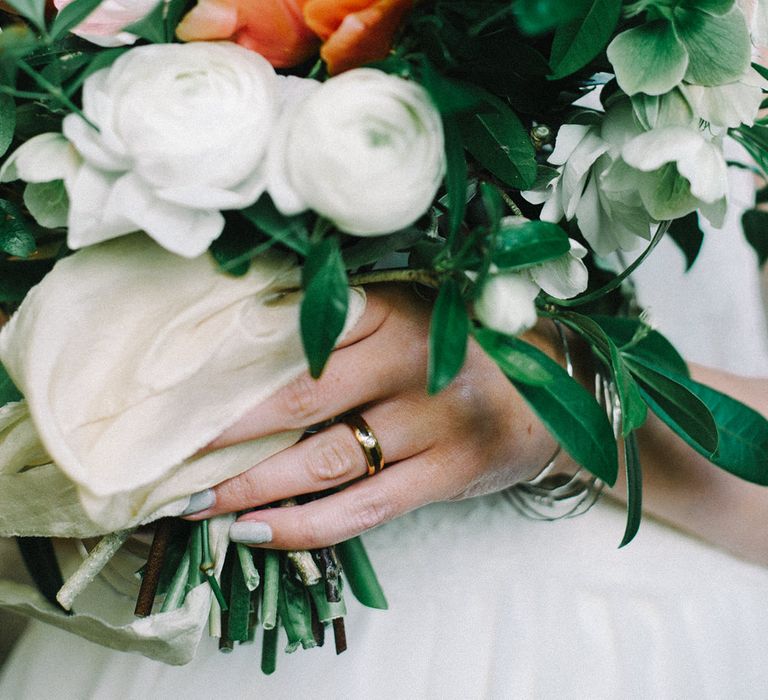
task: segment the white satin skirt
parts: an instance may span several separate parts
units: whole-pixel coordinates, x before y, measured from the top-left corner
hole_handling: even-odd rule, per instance
[[[238,646],[230,655],[219,652],[213,640],[205,639],[195,660],[185,667],[171,667],[134,655],[102,648],[51,627],[34,622],[16,648],[0,679],[0,699],[134,699],[287,698],[436,698],[653,699],[768,698],[768,570],[738,560],[647,518],[633,544],[617,551],[625,523],[622,509],[605,501],[581,518],[557,523],[532,522],[519,517],[502,495],[429,506],[369,533],[364,539],[390,603],[389,611],[368,610],[349,600],[347,623],[349,650],[336,658],[332,642],[321,648],[279,655],[276,674],[268,677],[261,674],[259,642]]]

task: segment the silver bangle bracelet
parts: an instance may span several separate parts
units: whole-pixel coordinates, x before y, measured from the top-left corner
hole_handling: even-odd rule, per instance
[[[604,483],[599,479],[582,468],[572,475],[557,473],[553,474],[562,449],[559,444],[553,455],[540,472],[532,479],[520,482],[504,491],[505,496],[520,514],[530,519],[546,521],[552,521],[575,517],[585,513],[596,503],[604,487]],[[595,375],[595,397],[599,404],[605,408],[614,431],[614,436],[618,437],[621,427],[621,407],[617,391],[606,368],[599,367]],[[574,373],[570,350],[566,336],[561,324],[554,322],[563,346],[567,372],[572,378]]]

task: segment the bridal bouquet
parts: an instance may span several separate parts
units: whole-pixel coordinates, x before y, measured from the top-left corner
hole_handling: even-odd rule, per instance
[[[434,394],[447,387],[461,369],[470,337],[495,361],[566,451],[597,480],[615,483],[622,449],[628,484],[627,544],[639,526],[642,488],[635,434],[651,410],[697,451],[741,478],[768,486],[768,422],[747,407],[693,380],[674,348],[645,322],[632,297],[629,277],[665,235],[675,239],[692,265],[702,241],[699,217],[721,227],[728,207],[728,167],[768,172],[768,119],[760,118],[768,74],[757,58],[768,37],[768,3],[743,0],[353,0],[7,0],[0,11],[0,301],[10,317],[0,336],[0,536],[16,537],[37,588],[0,581],[0,603],[102,643],[175,663],[190,661],[206,624],[226,650],[264,630],[262,666],[273,671],[278,629],[286,630],[289,650],[322,644],[324,625],[333,625],[338,650],[343,650],[344,585],[367,606],[387,605],[359,540],[312,552],[259,551],[228,542],[229,516],[191,525],[176,518],[188,508],[191,495],[233,477],[301,438],[297,430],[210,452],[203,450],[217,435],[306,369],[318,378],[334,346],[363,313],[365,283],[399,280],[434,290],[427,387]],[[597,400],[558,364],[518,336],[543,318],[590,347],[604,380]],[[746,217],[747,236],[763,261],[768,253],[757,212]],[[742,144],[745,162],[729,163],[722,150],[728,138]]]

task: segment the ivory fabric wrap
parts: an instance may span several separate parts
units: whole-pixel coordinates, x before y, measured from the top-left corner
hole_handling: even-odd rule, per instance
[[[296,290],[300,272],[291,255],[272,253],[259,256],[243,278],[222,274],[208,255],[190,260],[170,254],[141,233],[87,248],[60,261],[26,299],[0,334],[0,360],[27,400],[0,408],[0,536],[90,537],[130,527],[183,511],[190,495],[236,475],[296,441],[301,431],[290,431],[197,456],[198,451],[245,414],[307,368],[298,331],[300,295]],[[193,596],[180,612],[164,614],[170,626],[149,620],[121,622],[118,626],[85,612],[69,618],[59,615],[30,589],[21,596],[18,584],[0,584],[0,603],[44,617],[100,643],[121,648],[140,648],[148,655],[178,664],[192,657],[188,641],[202,629],[201,610],[207,607]],[[352,290],[347,329],[359,319],[364,307],[364,293]]]

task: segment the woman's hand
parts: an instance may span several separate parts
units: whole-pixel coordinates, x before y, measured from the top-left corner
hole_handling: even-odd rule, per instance
[[[496,491],[538,473],[555,449],[555,442],[490,358],[471,340],[465,366],[454,382],[436,397],[426,392],[428,334],[431,306],[407,289],[389,285],[369,288],[366,313],[332,355],[321,378],[315,381],[305,374],[253,410],[211,444],[210,450],[285,430],[312,426],[350,411],[360,412],[379,440],[386,464],[384,471],[368,478],[365,456],[350,427],[344,424],[332,425],[214,488],[215,505],[190,517],[196,519],[253,508],[306,493],[321,496],[302,505],[253,511],[240,517],[230,533],[235,540],[285,549],[315,548],[342,541],[425,504]],[[556,341],[535,332],[526,338],[553,355]]]

